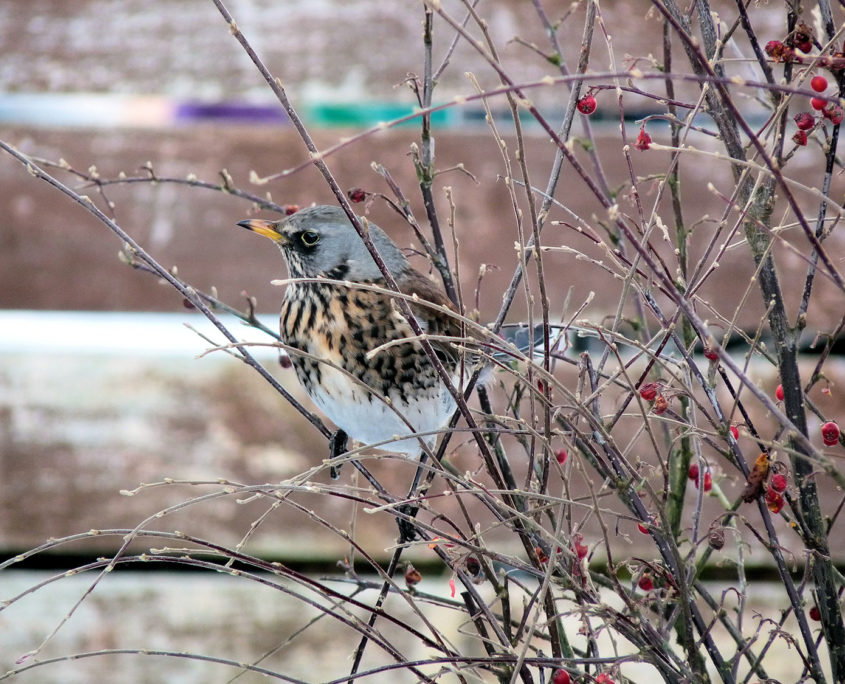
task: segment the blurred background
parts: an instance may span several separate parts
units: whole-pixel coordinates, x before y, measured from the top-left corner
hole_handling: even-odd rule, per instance
[[[212,345],[186,324],[220,342],[210,325],[184,306],[177,292],[119,260],[120,241],[92,216],[3,153],[0,158],[0,553],[6,558],[58,537],[107,528],[133,528],[158,511],[212,490],[211,486],[164,484],[124,496],[142,483],[227,480],[255,484],[285,480],[328,456],[319,434],[249,368],[220,352],[202,355]],[[26,153],[101,178],[158,176],[220,183],[225,174],[240,188],[282,204],[331,203],[332,196],[318,173],[309,167],[263,186],[250,185],[251,171],[263,177],[306,162],[305,147],[211,1],[7,0],[0,5],[0,138]],[[244,34],[284,86],[321,149],[412,111],[416,100],[407,80],[423,71],[422,8],[415,3],[231,0],[227,5]],[[243,217],[272,215],[226,193],[171,183],[137,182],[98,188],[62,173],[69,185],[88,194],[165,267],[177,267],[180,278],[242,310],[253,296],[263,320],[274,328],[282,292],[269,281],[285,274],[276,248],[234,226]],[[174,636],[202,632],[202,649],[229,648],[243,661],[273,646],[263,635],[294,624],[290,611],[269,608],[265,596],[236,587],[224,598],[214,577],[168,578],[144,587],[128,577],[103,586],[52,643],[58,653],[115,647],[137,636],[137,645],[185,643]],[[439,175],[434,191],[443,218],[450,210],[442,187],[453,189],[463,295],[484,321],[494,318],[516,263],[512,213],[498,144],[488,130],[481,101],[441,111],[433,118],[438,169],[464,168]],[[383,164],[407,195],[421,224],[425,224],[410,148],[420,139],[417,121],[358,139],[327,159],[341,187],[391,194],[370,163]],[[497,0],[483,11],[512,78],[538,80],[552,70],[528,45],[546,40],[526,2]],[[65,594],[41,593],[0,612],[0,647],[5,665],[39,643],[89,584],[81,577]],[[349,549],[337,535],[315,528],[304,544],[295,511],[285,510],[251,542],[251,552],[330,569]],[[597,323],[616,311],[619,293],[573,256],[555,253],[546,260],[548,286],[558,303],[570,296],[570,312],[595,291],[586,316]],[[161,529],[186,529],[225,544],[236,544],[264,508],[230,500],[176,511]],[[646,1],[603,6],[608,25],[635,21],[637,29],[612,36],[619,69],[635,62],[621,56],[658,54],[662,25],[649,15]],[[744,250],[728,250],[720,266],[729,277],[714,278],[702,294],[738,316],[740,326],[753,331],[764,309],[758,299],[742,300],[737,284],[753,274]],[[613,91],[602,91],[591,132],[612,188],[629,177],[620,149],[620,121]],[[464,72],[475,71],[484,87],[497,84],[477,54],[459,42],[436,85],[435,103],[474,92]],[[714,211],[708,181],[730,195],[731,175],[684,158],[686,216],[703,217]],[[211,665],[189,661],[183,670],[140,658],[110,681],[210,681]],[[526,144],[535,185],[544,188],[555,150],[536,124],[526,121]],[[392,521],[363,516],[355,537],[378,557],[396,538]],[[119,662],[99,657],[54,677],[48,667],[20,676],[21,681],[95,681],[95,669]],[[583,217],[604,216],[582,187],[565,173],[557,198]],[[413,244],[413,234],[383,202],[375,201],[369,215],[401,244]],[[531,96],[557,128],[569,90],[559,87],[534,89]],[[841,315],[842,298],[820,296],[807,326],[818,331]],[[115,550],[119,538],[93,535],[60,550],[81,557]],[[388,488],[403,488],[413,473],[408,465],[373,462],[373,470]],[[790,162],[790,174],[811,186],[822,176],[818,156],[807,154]],[[580,7],[567,20],[572,29],[561,37],[566,64],[575,65],[583,16]],[[626,98],[627,138],[635,137],[639,119],[657,109],[648,99]],[[304,402],[292,372],[279,366],[274,350],[256,348],[256,355]],[[320,644],[311,644],[285,671],[309,681]],[[339,524],[355,515],[348,502],[323,496],[320,513]],[[50,573],[75,561],[46,553],[28,561],[29,573]],[[40,581],[22,572],[5,574],[3,599]],[[665,171],[668,155],[637,156],[639,176]],[[543,241],[553,247],[573,243],[570,229],[549,224]],[[779,255],[785,278],[804,276],[804,263],[788,252]],[[449,52],[453,33],[435,28],[435,65]],[[504,99],[489,102],[506,136],[512,132]],[[597,38],[592,68],[610,68],[606,44]],[[547,13],[567,17],[569,2],[547,2]],[[520,295],[509,319],[520,320],[529,308]],[[777,385],[773,369],[760,368],[760,385]],[[749,118],[764,121],[765,109],[749,99]],[[771,12],[771,37],[780,37],[780,12]],[[227,318],[249,340],[267,339]],[[656,141],[667,141],[668,128],[648,128]],[[697,87],[680,85],[678,98],[694,97]],[[756,17],[758,32],[765,35],[765,18]],[[842,195],[842,180],[836,177],[834,197]],[[138,611],[139,592],[150,611]],[[429,591],[447,591],[433,579]],[[587,136],[576,121],[574,136]]]

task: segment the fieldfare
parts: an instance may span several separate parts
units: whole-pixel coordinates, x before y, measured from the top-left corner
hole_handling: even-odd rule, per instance
[[[237,224],[273,240],[281,249],[292,281],[286,287],[281,312],[280,329],[282,341],[292,350],[290,356],[299,380],[316,405],[347,435],[364,444],[382,444],[380,448],[413,457],[421,454],[420,438],[430,447],[455,410],[455,401],[418,340],[409,340],[369,353],[387,343],[416,336],[393,296],[367,287],[385,288],[384,277],[345,213],[338,207],[321,205],[307,208],[276,222],[251,218]],[[429,279],[411,267],[400,249],[378,226],[369,223],[369,235],[403,295],[453,309],[444,292]],[[462,362],[457,348],[443,339],[461,337],[461,327],[457,319],[424,305],[412,304],[411,308],[424,333],[441,338],[430,341],[436,355],[456,386],[460,390]]]

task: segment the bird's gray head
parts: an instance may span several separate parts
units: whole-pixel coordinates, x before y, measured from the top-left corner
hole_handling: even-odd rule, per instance
[[[278,221],[252,219],[239,222],[238,225],[271,239],[281,248],[291,277],[314,277],[321,276],[334,279],[363,280],[377,280],[383,277],[363,242],[344,211],[337,206],[319,205],[305,209]],[[369,223],[369,235],[389,270],[395,277],[410,269],[406,258],[388,236],[375,224]]]

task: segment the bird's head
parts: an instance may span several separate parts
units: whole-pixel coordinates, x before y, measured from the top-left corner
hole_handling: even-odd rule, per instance
[[[382,275],[366,247],[347,216],[339,207],[319,205],[307,208],[277,221],[254,219],[240,221],[238,225],[273,240],[282,250],[291,277],[322,277],[363,281],[381,279]],[[378,251],[393,276],[401,275],[409,266],[403,254],[387,235],[375,224],[369,223],[369,234]]]

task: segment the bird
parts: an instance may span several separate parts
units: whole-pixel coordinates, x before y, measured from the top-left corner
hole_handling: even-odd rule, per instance
[[[457,406],[454,398],[394,297],[385,291],[386,280],[346,213],[338,206],[317,204],[275,221],[252,218],[236,224],[270,240],[280,248],[290,276],[281,306],[280,337],[288,349],[298,380],[318,408],[339,428],[332,441],[334,456],[345,451],[346,437],[413,459],[435,444],[439,431],[445,427]],[[369,236],[402,294],[411,297],[410,307],[424,334],[437,337],[429,342],[455,388],[460,391],[462,379],[466,377],[466,366],[457,346],[447,340],[461,338],[461,326],[453,305],[439,285],[412,267],[401,250],[375,223],[368,223]],[[439,306],[441,311],[416,302],[420,300]]]

